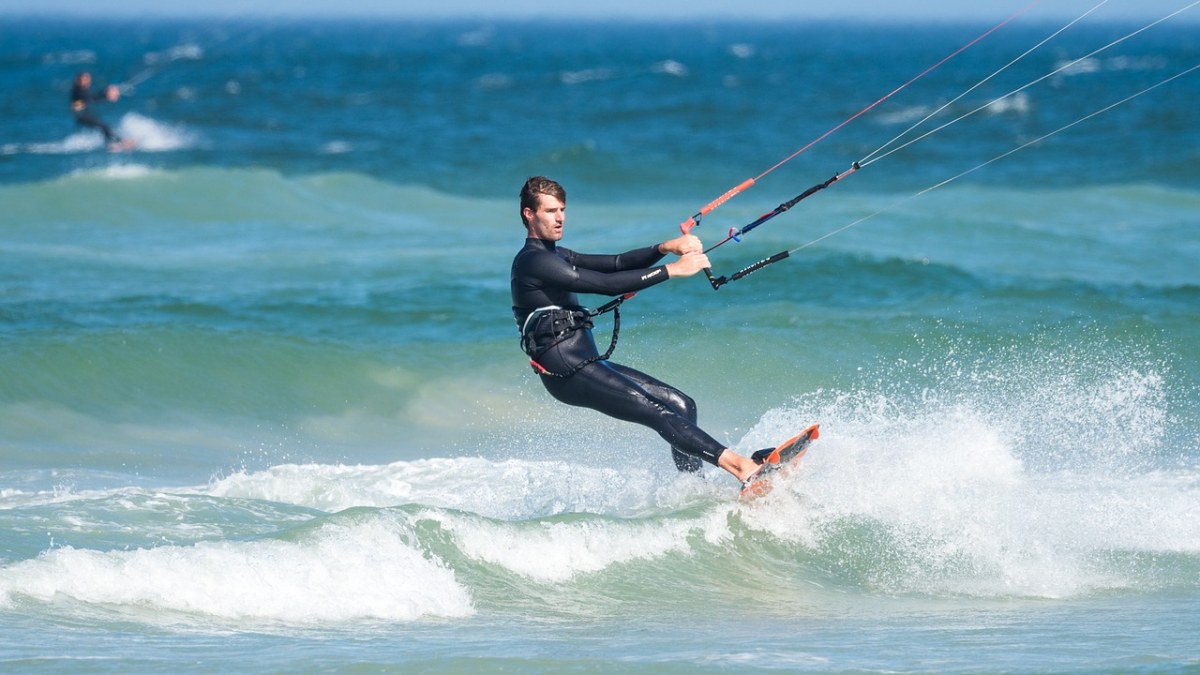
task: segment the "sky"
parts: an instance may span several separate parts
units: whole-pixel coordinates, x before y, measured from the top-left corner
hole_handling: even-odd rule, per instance
[[[1200,4],[1200,0],[1002,0],[654,0],[607,0],[603,2],[530,0],[205,0],[201,2],[176,2],[168,0],[3,0],[0,4],[0,15],[99,16],[289,16],[304,15],[361,17],[376,16],[411,18],[469,17],[476,18],[527,18],[541,16],[560,18],[700,18],[791,19],[822,18],[890,18],[998,21],[1029,6],[1028,16],[1044,18],[1072,18],[1103,2],[1095,16],[1114,19],[1156,19],[1193,4]],[[1200,22],[1200,7],[1179,14],[1178,21]]]

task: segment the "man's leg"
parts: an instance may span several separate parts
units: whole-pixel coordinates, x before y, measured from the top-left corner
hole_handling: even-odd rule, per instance
[[[646,374],[629,367],[609,362],[611,367],[637,383],[647,392],[677,414],[683,417],[693,424],[697,424],[698,416],[697,407],[693,399],[678,389]],[[700,458],[686,453],[677,446],[671,446],[672,458],[678,470],[682,472],[699,472],[704,464]]]
[[[695,406],[691,399],[671,387],[631,369],[606,362],[597,362],[588,365],[568,378],[542,377],[543,384],[555,398],[564,403],[593,409],[618,419],[644,425],[654,430],[687,460],[686,467],[704,460],[718,466],[718,459],[725,450],[724,446],[697,426],[695,422]],[[668,397],[676,400],[670,403],[651,393],[642,383],[643,378],[653,388],[666,392],[676,392]]]

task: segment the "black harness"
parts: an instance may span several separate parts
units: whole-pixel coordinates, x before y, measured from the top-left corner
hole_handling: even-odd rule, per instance
[[[552,306],[537,308],[528,315],[522,327],[521,347],[530,358],[531,367],[540,375],[567,378],[593,362],[607,360],[614,351],[618,341],[620,325],[619,305],[635,294],[630,293],[614,299],[594,311],[581,307],[566,307]],[[583,360],[563,373],[551,371],[540,364],[538,360],[549,350],[562,342],[579,330],[594,328],[593,318],[610,311],[614,313],[611,343],[605,352]]]

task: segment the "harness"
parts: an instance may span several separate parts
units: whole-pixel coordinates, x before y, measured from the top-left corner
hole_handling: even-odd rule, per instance
[[[582,307],[564,307],[553,305],[536,308],[527,316],[521,328],[521,347],[530,358],[530,365],[539,375],[567,378],[593,362],[607,360],[614,351],[618,341],[620,325],[619,305],[635,294],[629,293],[614,299],[595,310],[588,310]],[[537,362],[545,353],[571,336],[577,331],[594,327],[592,319],[610,311],[614,313],[611,343],[604,353],[583,360],[564,373],[553,372]],[[537,344],[546,340],[550,341],[540,348]]]

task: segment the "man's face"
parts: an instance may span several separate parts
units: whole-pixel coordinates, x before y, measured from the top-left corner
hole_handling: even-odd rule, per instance
[[[529,237],[552,241],[562,240],[563,232],[563,225],[565,217],[565,204],[555,197],[546,195],[539,195],[537,209],[533,210],[528,208],[523,209],[528,225]]]

